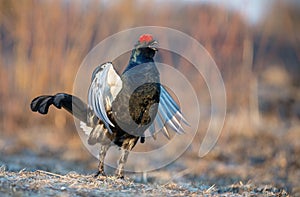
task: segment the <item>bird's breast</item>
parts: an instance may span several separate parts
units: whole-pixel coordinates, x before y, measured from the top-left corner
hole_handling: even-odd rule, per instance
[[[152,65],[143,65],[139,68],[134,68],[127,71],[121,76],[122,81],[123,85],[121,90],[112,104],[112,109],[114,118],[119,127],[123,130],[130,133],[135,135],[139,135],[145,131],[149,127],[153,121],[156,115],[159,101],[160,93],[160,82],[158,70],[157,71],[156,67]]]

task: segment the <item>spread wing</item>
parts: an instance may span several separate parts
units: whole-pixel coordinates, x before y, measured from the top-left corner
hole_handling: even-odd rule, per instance
[[[88,93],[88,104],[91,109],[95,114],[104,124],[107,129],[112,133],[110,126],[114,127],[115,125],[108,119],[107,112],[111,110],[111,104],[112,102],[120,91],[122,87],[122,83],[121,79],[114,69],[112,63],[108,62],[103,64],[96,68],[93,73],[92,80]]]
[[[189,124],[184,117],[178,105],[164,87],[161,84],[160,103],[159,101],[158,111],[156,116],[152,125],[148,128],[153,137],[155,133],[161,130],[166,137],[169,138],[169,133],[166,126],[169,126],[171,129],[180,134],[184,133],[184,130],[182,126],[181,121],[188,126]]]
[[[118,94],[122,88],[122,82],[120,76],[116,72],[113,67],[112,63],[105,63],[96,68],[93,74],[92,78],[92,82],[89,89],[88,94],[88,103],[89,107],[95,114],[104,124],[108,131],[112,133],[110,126],[116,126],[108,119],[107,112],[111,110],[111,104]],[[148,129],[153,137],[158,131],[162,131],[165,136],[169,139],[169,133],[167,129],[167,126],[176,132],[180,134],[185,133],[181,123],[182,122],[187,125],[189,125],[182,113],[178,105],[167,91],[162,85],[161,87],[160,100],[157,114],[154,121]],[[81,127],[88,135],[92,132],[92,128],[91,128],[81,121]]]

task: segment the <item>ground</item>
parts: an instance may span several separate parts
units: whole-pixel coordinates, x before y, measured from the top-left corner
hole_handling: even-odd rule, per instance
[[[142,174],[138,173],[126,173],[124,181],[117,179],[111,175],[93,178],[98,161],[90,155],[85,148],[78,144],[78,136],[68,137],[68,146],[63,146],[64,140],[57,140],[57,138],[63,139],[67,136],[62,133],[54,133],[49,129],[43,129],[44,133],[40,134],[33,129],[29,129],[31,133],[21,134],[16,138],[11,136],[1,137],[0,142],[0,190],[1,196],[43,196],[47,195],[62,196],[188,196],[269,196],[299,196],[300,192],[299,184],[300,180],[299,160],[300,154],[299,144],[297,140],[298,131],[292,131],[283,137],[265,133],[260,135],[248,136],[241,134],[235,134],[220,141],[213,150],[205,158],[198,158],[195,154],[188,151],[178,160],[164,168]],[[110,168],[106,168],[109,175],[114,171]],[[42,136],[46,139],[50,138],[55,140],[39,140]]]

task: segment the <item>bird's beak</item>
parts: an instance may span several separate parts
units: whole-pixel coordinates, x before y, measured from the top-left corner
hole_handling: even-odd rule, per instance
[[[158,42],[154,40],[155,41],[150,42],[148,46],[150,48],[154,50],[155,51],[159,50],[157,49],[158,45]]]
[[[158,43],[156,40],[153,40],[149,42],[141,42],[143,43],[138,42],[135,47],[138,48],[150,48],[155,51],[157,51]]]

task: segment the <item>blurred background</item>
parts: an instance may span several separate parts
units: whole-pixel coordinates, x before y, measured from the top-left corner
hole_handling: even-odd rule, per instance
[[[173,28],[188,34],[197,40],[207,49],[218,65],[225,83],[227,94],[227,115],[221,136],[214,150],[204,158],[197,158],[198,142],[203,136],[200,131],[193,144],[175,167],[179,169],[191,166],[197,166],[184,177],[190,180],[197,180],[221,184],[233,183],[239,180],[274,184],[284,188],[293,193],[300,193],[299,183],[300,179],[300,30],[300,3],[296,1],[258,1],[235,1],[229,2],[220,0],[178,1],[112,1],[100,0],[76,1],[63,0],[59,1],[37,0],[0,0],[0,161],[14,171],[19,167],[10,164],[10,155],[36,154],[57,157],[64,160],[79,161],[93,161],[92,167],[96,166],[96,162],[83,146],[77,134],[72,117],[65,112],[51,109],[46,117],[31,112],[29,106],[32,98],[42,94],[52,94],[58,92],[72,92],[76,72],[87,53],[99,42],[109,36],[122,30],[139,26],[161,26]],[[163,62],[171,65],[180,60],[171,54],[162,53],[160,57]],[[192,80],[199,89],[205,86],[204,80]],[[180,69],[190,72],[184,61],[181,59]],[[208,126],[204,118],[200,129],[204,129]],[[26,158],[22,164],[26,166]]]

